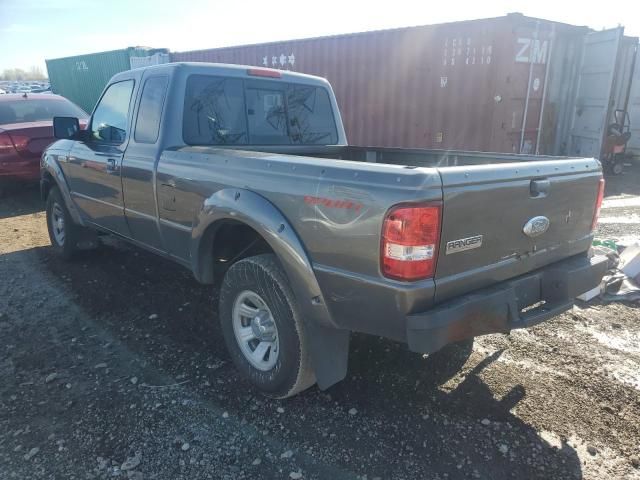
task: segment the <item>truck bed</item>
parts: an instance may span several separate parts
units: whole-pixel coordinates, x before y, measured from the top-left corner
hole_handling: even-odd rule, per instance
[[[207,198],[221,188],[230,186],[255,192],[280,209],[304,243],[319,282],[330,306],[345,328],[356,327],[349,322],[367,312],[369,332],[402,339],[404,328],[393,328],[398,303],[403,314],[424,310],[460,295],[504,281],[587,251],[592,241],[591,227],[601,171],[597,160],[463,152],[349,147],[280,147],[247,148],[185,147],[164,151],[159,161],[157,178],[161,225],[166,229],[165,238],[182,237],[171,242],[177,245],[187,245],[193,223]],[[441,233],[436,270],[433,278],[408,284],[384,278],[379,271],[380,233],[384,216],[393,204],[435,201],[442,205]],[[532,239],[523,233],[523,228],[530,220],[544,215],[550,223],[549,231]],[[479,237],[483,240],[465,251],[448,249],[448,243]],[[358,292],[375,292],[376,302],[361,298]],[[175,210],[163,208],[169,202],[175,202]]]

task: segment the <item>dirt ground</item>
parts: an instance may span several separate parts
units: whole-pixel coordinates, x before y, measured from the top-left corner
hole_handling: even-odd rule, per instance
[[[479,478],[484,479],[640,479],[640,310],[632,304],[581,304],[569,312],[532,329],[477,339],[469,358],[458,373],[450,376],[458,360],[466,358],[464,348],[453,349],[448,363],[437,357],[424,358],[395,343],[371,337],[353,336],[348,379],[323,393],[315,387],[287,401],[268,400],[256,394],[237,374],[227,357],[214,308],[217,292],[196,283],[185,269],[117,241],[66,264],[51,253],[38,190],[30,189],[0,200],[0,479],[66,478],[198,479],[202,478],[433,479]],[[626,241],[640,238],[640,169],[634,168],[624,176],[609,179],[599,236]]]

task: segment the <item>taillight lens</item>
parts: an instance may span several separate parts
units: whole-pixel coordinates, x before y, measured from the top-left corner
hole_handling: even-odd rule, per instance
[[[30,137],[21,135],[11,135],[11,138],[15,147],[18,152],[22,152],[27,150],[30,139]]]
[[[26,136],[20,135],[10,135],[5,132],[0,133],[0,154],[14,153],[15,151],[20,152],[27,150],[30,138]]]
[[[4,154],[13,153],[15,150],[15,148],[11,138],[7,133],[0,133],[0,155]]]
[[[598,186],[598,191],[595,206],[592,222],[591,229],[592,232],[595,231],[597,224],[600,211],[604,196],[605,182],[604,178],[600,178]]]
[[[410,281],[428,278],[434,276],[440,234],[441,204],[413,205],[405,205],[396,207],[389,211],[384,220],[382,231],[381,256],[381,265],[383,276],[399,280]]]

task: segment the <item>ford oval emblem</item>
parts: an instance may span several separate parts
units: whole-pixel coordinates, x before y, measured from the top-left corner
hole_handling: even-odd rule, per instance
[[[528,236],[532,238],[541,235],[547,231],[550,225],[550,221],[547,217],[543,216],[537,216],[527,221],[523,228],[523,232]]]

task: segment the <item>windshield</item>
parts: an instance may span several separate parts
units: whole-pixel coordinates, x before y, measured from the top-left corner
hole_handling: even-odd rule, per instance
[[[184,142],[193,145],[329,145],[338,143],[337,130],[328,92],[326,88],[279,82],[220,77],[207,75],[193,75],[188,78],[186,91],[183,130]]]
[[[54,116],[59,116],[76,117],[82,119],[89,117],[84,111],[72,103],[65,99],[60,99],[20,98],[15,100],[6,100],[0,101],[0,125],[42,121],[48,121],[52,120]]]

